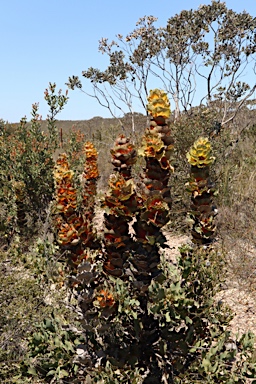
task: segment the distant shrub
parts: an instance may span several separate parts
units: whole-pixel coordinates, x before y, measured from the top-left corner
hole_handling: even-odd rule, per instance
[[[0,178],[1,191],[0,194],[1,205],[0,214],[0,229],[9,239],[14,231],[20,231],[24,233],[27,227],[31,234],[37,228],[36,222],[44,219],[50,201],[51,201],[54,188],[53,175],[54,162],[53,157],[54,152],[59,144],[58,133],[55,122],[55,116],[64,106],[67,101],[67,97],[60,94],[55,96],[55,84],[50,83],[49,88],[45,93],[45,97],[50,108],[50,114],[48,117],[48,132],[43,132],[41,128],[41,118],[38,112],[39,107],[38,104],[32,104],[32,118],[29,124],[25,118],[21,119],[20,124],[14,129],[7,123],[1,122],[1,134],[0,139],[1,143],[0,154],[1,163]]]

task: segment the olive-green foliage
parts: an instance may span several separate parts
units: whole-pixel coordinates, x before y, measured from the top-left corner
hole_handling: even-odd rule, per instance
[[[193,314],[193,316],[197,313],[199,317],[193,317],[193,326],[201,322],[202,330],[205,334],[198,332],[199,337],[190,349],[191,356],[195,355],[195,360],[188,366],[186,370],[175,378],[174,383],[195,383],[199,382],[220,383],[232,383],[237,382],[242,383],[246,383],[246,377],[254,378],[256,374],[256,361],[254,353],[254,335],[250,332],[237,339],[226,329],[233,315],[232,310],[228,308],[221,302],[216,302],[215,295],[218,291],[223,277],[224,260],[219,253],[217,255],[214,251],[198,250],[187,247],[183,247],[180,251],[181,255],[179,260],[179,264],[186,298],[194,299],[199,305],[196,305],[196,311],[189,306],[188,312]],[[208,322],[208,326],[205,327],[204,321]]]
[[[44,379],[45,382],[57,383],[64,378],[68,378],[71,383],[77,373],[79,365],[74,362],[75,348],[83,341],[83,337],[76,332],[72,331],[68,325],[63,323],[63,319],[54,314],[53,312],[50,317],[35,325],[37,331],[32,334],[28,339],[28,353],[23,363],[21,369],[24,373],[19,376],[28,377],[33,376],[40,379]]]
[[[93,376],[87,375],[85,379],[85,384],[91,384],[95,383],[100,384],[120,384],[118,383],[127,384],[142,384],[145,377],[148,374],[144,372],[143,369],[134,368],[130,369],[122,369],[113,367],[109,362],[107,362],[104,370],[100,371],[95,371],[95,374]]]
[[[17,210],[15,192],[13,186],[10,181],[10,176],[8,173],[11,166],[10,151],[11,146],[9,144],[11,133],[11,127],[2,120],[0,120],[0,162],[1,166],[0,173],[0,230],[2,234],[3,238],[1,242],[5,242],[11,234],[15,225],[17,214]]]
[[[129,384],[129,372],[137,372],[136,380],[140,383],[224,383],[245,383],[246,377],[256,377],[256,360],[253,354],[253,336],[250,332],[239,339],[234,340],[227,328],[232,316],[231,311],[221,303],[217,303],[214,297],[220,286],[223,276],[224,263],[215,251],[200,250],[186,246],[180,249],[181,254],[175,265],[167,261],[165,253],[163,253],[160,266],[162,273],[153,280],[143,298],[132,277],[127,281],[112,277],[102,276],[101,262],[89,260],[88,266],[83,268],[88,271],[88,281],[79,295],[85,299],[90,289],[90,281],[104,284],[104,290],[112,293],[116,304],[112,307],[101,308],[97,294],[91,307],[88,298],[83,308],[86,340],[85,346],[91,359],[92,368],[98,361],[99,367],[88,370],[88,383],[98,382],[114,383],[119,382]],[[87,269],[90,263],[92,269]]]
[[[26,338],[33,327],[33,322],[38,319],[38,315],[43,313],[42,308],[42,290],[36,282],[35,278],[23,269],[22,254],[20,251],[20,244],[18,239],[14,239],[12,246],[7,253],[0,252],[0,278],[1,282],[0,293],[1,308],[0,321],[0,381],[4,383],[12,382],[12,378],[15,374],[26,350]]]
[[[49,382],[48,378],[64,374],[61,370],[65,368],[71,371],[74,367],[72,358],[75,348],[68,343],[80,338],[79,330],[72,331],[68,325],[75,326],[74,314],[66,307],[64,301],[68,293],[63,284],[65,269],[60,258],[58,247],[53,244],[51,240],[40,239],[25,253],[23,242],[16,234],[7,252],[0,252],[0,278],[1,282],[0,295],[1,306],[0,323],[0,383],[20,383],[31,382],[31,378],[35,376],[35,382]],[[42,341],[40,348],[36,351],[36,338],[41,333]],[[57,372],[45,378],[50,369],[56,368]],[[49,321],[43,319],[51,319],[53,326],[49,331],[48,327]],[[52,315],[52,306],[57,311],[56,318]],[[59,364],[62,359],[62,368],[57,369]],[[56,338],[60,339],[59,345]],[[33,354],[38,356],[34,359]],[[43,367],[48,367],[45,371]]]
[[[47,126],[48,134],[41,130],[41,118],[38,112],[39,108],[38,104],[32,104],[32,118],[29,124],[25,118],[21,119],[20,124],[15,128],[1,121],[0,130],[0,158],[1,162],[0,179],[1,190],[0,195],[1,206],[0,213],[0,229],[4,236],[10,237],[14,230],[24,232],[28,227],[30,232],[35,228],[36,221],[44,218],[53,193],[53,179],[52,172],[54,165],[53,154],[58,144],[58,133],[55,122],[55,117],[58,112],[62,110],[67,101],[67,97],[60,94],[55,95],[55,91],[56,85],[49,83],[49,89],[45,93],[45,98],[50,108],[50,113]]]

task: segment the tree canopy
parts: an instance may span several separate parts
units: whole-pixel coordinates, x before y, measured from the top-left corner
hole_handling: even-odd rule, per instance
[[[156,86],[165,90],[170,98],[175,111],[175,118],[179,117],[181,111],[189,111],[192,106],[196,105],[217,106],[221,105],[221,122],[222,126],[233,119],[239,109],[253,94],[256,89],[255,75],[256,71],[255,61],[256,45],[256,18],[245,11],[238,13],[228,8],[224,2],[214,0],[208,5],[200,5],[198,9],[184,10],[168,19],[166,26],[162,27],[156,27],[157,18],[153,16],[145,16],[139,19],[134,30],[125,36],[118,34],[115,41],[110,41],[106,38],[102,38],[99,42],[99,51],[109,57],[109,66],[104,70],[91,67],[82,72],[82,76],[90,81],[92,86],[92,92],[83,86],[78,76],[69,77],[68,86],[72,89],[79,88],[94,97],[114,115],[114,109],[126,113],[128,108],[131,113],[140,106],[146,110],[146,100],[150,89]]]

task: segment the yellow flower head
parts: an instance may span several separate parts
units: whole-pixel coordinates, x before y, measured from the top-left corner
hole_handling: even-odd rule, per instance
[[[193,145],[190,149],[186,156],[188,160],[188,161],[192,166],[196,166],[200,168],[202,168],[210,165],[214,162],[215,158],[211,156],[211,152],[212,150],[210,141],[206,138],[200,137]]]
[[[148,100],[147,109],[150,115],[154,118],[158,117],[169,118],[171,113],[170,107],[170,103],[168,99],[167,95],[164,91],[157,89],[153,89],[155,90],[150,90],[150,94],[148,98]]]

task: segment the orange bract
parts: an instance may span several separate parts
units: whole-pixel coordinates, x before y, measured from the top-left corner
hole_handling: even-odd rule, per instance
[[[97,299],[99,303],[102,308],[109,307],[113,306],[115,303],[114,297],[113,297],[112,293],[108,292],[104,290],[101,290],[100,292],[100,296],[97,297]]]
[[[83,177],[87,180],[93,179],[97,179],[99,176],[97,161],[98,154],[94,146],[91,142],[86,142],[84,145],[84,152],[86,156],[86,160],[84,168],[84,172]]]

